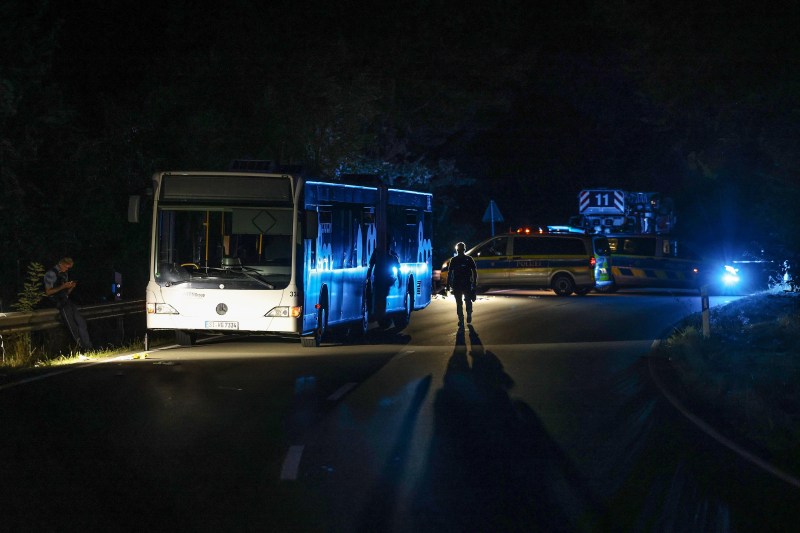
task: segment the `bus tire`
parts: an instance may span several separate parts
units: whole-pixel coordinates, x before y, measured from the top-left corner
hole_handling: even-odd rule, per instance
[[[303,336],[301,338],[301,343],[303,347],[319,347],[327,332],[328,322],[328,308],[327,287],[323,286],[318,302],[317,317],[317,322],[312,334]]]
[[[178,345],[188,347],[193,345],[196,341],[196,335],[194,332],[183,330],[175,330],[175,340]]]
[[[568,296],[574,292],[575,288],[574,283],[571,278],[567,275],[563,274],[559,274],[554,277],[551,284],[551,288],[557,296]]]
[[[408,326],[414,305],[414,300],[413,295],[410,290],[408,287],[404,296],[404,310],[394,316],[394,322],[396,330],[401,330]],[[411,283],[409,287],[413,287],[413,283]]]
[[[301,336],[301,345],[304,347],[318,347],[319,345],[317,339],[315,335],[309,335],[305,336]]]
[[[362,295],[361,306],[361,316],[359,320],[351,324],[349,328],[349,336],[351,340],[361,340],[367,334],[369,323],[369,318],[368,301],[369,295],[367,286],[365,288]]]

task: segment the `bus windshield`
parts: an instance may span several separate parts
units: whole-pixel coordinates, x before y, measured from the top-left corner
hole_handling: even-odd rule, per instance
[[[218,286],[223,280],[227,288],[256,289],[284,289],[291,279],[292,238],[293,224],[292,210],[288,208],[161,207],[158,212],[155,244],[156,282],[162,286],[188,283],[191,287]]]

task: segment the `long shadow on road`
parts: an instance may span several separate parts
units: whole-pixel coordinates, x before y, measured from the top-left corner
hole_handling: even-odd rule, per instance
[[[435,396],[435,424],[426,471],[419,483],[414,507],[413,530],[422,531],[573,531],[578,528],[576,522],[588,519],[596,523],[602,512],[571,462],[552,439],[533,410],[523,402],[511,399],[508,391],[514,383],[494,353],[484,347],[475,328],[469,326],[468,337],[463,329],[459,331],[441,388]]]

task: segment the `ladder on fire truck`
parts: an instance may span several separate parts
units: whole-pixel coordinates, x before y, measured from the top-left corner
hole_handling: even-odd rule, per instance
[[[632,192],[616,189],[585,189],[578,194],[578,215],[571,217],[569,221],[570,226],[594,233],[663,234],[667,234],[674,228],[675,220],[672,199],[662,197],[660,193],[652,192]]]

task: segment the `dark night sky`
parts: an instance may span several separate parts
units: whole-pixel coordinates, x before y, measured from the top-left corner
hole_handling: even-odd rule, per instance
[[[777,239],[797,240],[799,222],[792,207],[798,198],[800,55],[796,37],[797,11],[745,2],[632,2],[625,0],[535,3],[513,0],[472,5],[433,0],[398,3],[309,2],[237,0],[219,3],[115,1],[54,2],[9,0],[0,5],[0,14],[11,22],[1,29],[0,75],[20,98],[16,114],[0,114],[6,161],[25,178],[17,206],[53,203],[47,210],[61,221],[69,210],[83,211],[90,195],[96,220],[75,220],[75,233],[107,229],[95,206],[124,200],[126,194],[145,185],[154,168],[219,168],[231,159],[247,156],[312,163],[324,174],[344,160],[408,179],[428,174],[443,218],[437,235],[458,231],[466,241],[483,237],[489,228],[478,220],[493,197],[510,224],[561,224],[576,211],[576,193],[591,186],[656,191],[675,197],[685,233],[745,241],[780,229]],[[18,242],[34,241],[37,222],[20,213],[14,213]],[[62,194],[42,195],[68,181]],[[84,242],[105,239],[86,235]]]

